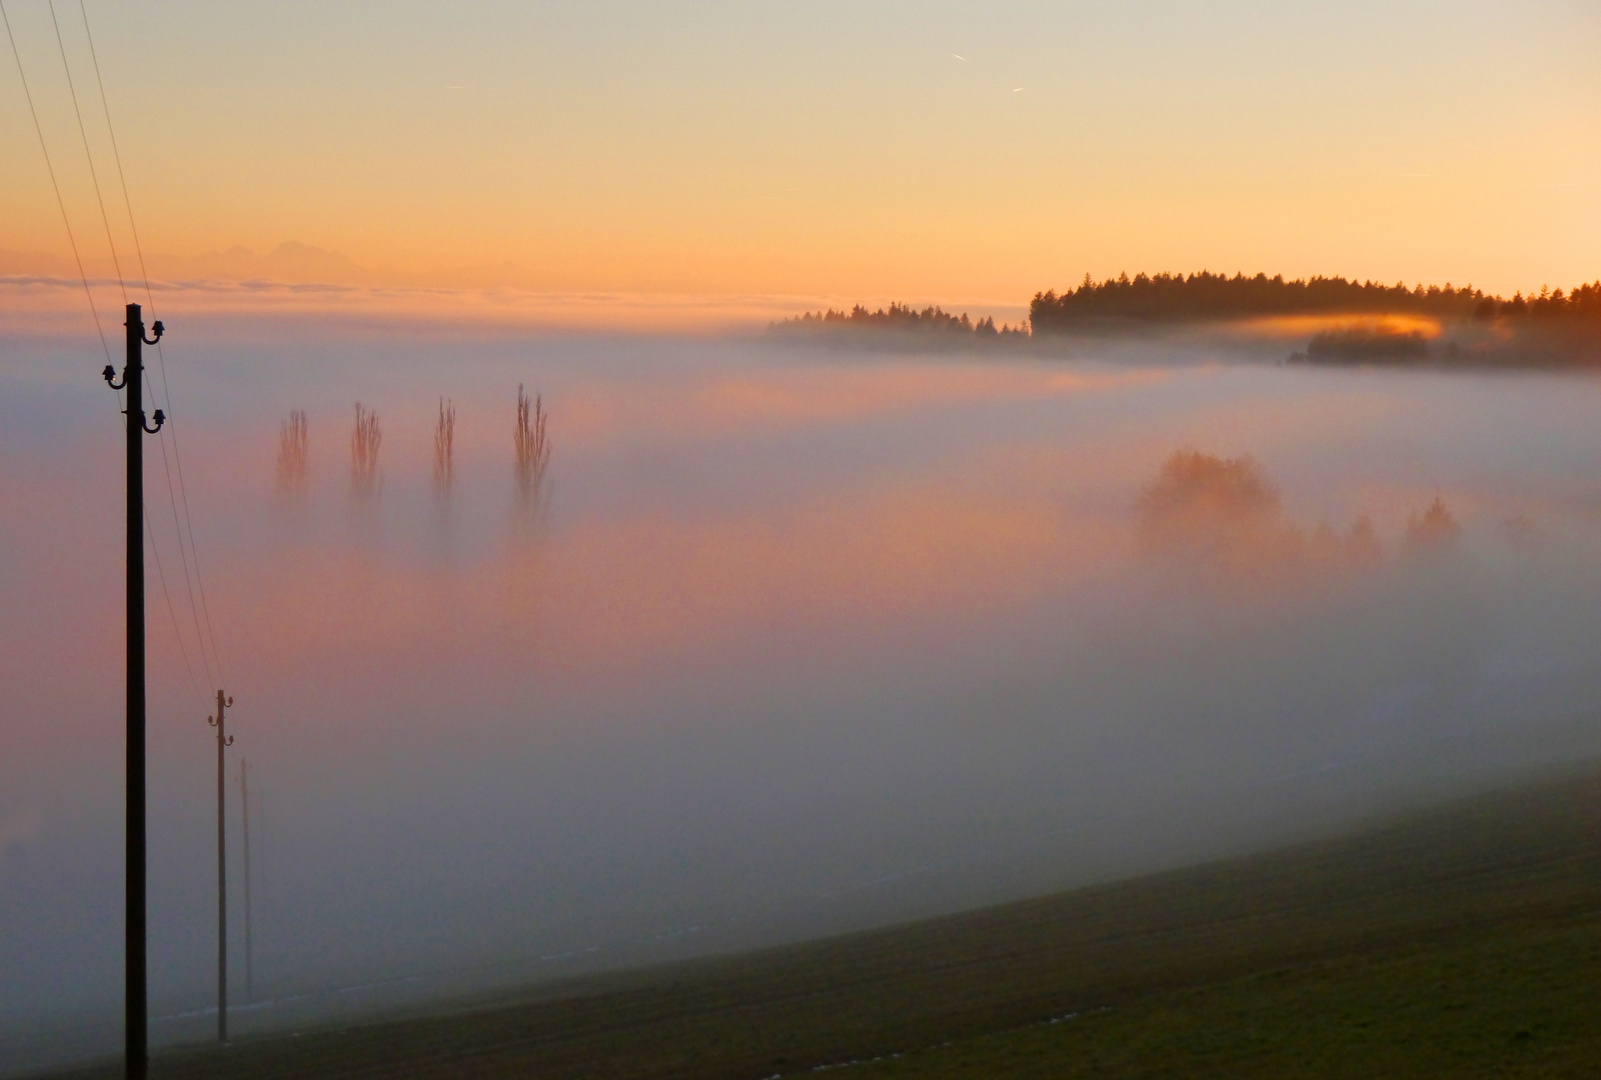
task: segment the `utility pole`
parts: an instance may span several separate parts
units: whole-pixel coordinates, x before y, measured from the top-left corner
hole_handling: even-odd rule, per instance
[[[208,718],[208,723],[217,729],[217,806],[218,884],[218,1041],[227,1041],[227,967],[225,832],[225,769],[224,750],[234,740],[225,734],[225,708],[233,705],[232,697],[226,697],[220,688],[217,692],[217,711],[215,717]]]
[[[247,1005],[253,1001],[253,967],[252,912],[248,764],[247,760],[241,759],[241,794],[243,825],[244,887],[245,992]]]
[[[125,1074],[128,1080],[145,1080],[148,1074],[147,929],[145,740],[146,714],[144,583],[144,517],[142,471],[142,436],[158,432],[166,418],[160,409],[154,410],[155,428],[148,427],[142,405],[142,345],[158,342],[164,329],[160,320],[153,325],[155,339],[145,339],[140,304],[126,305],[126,362],[120,384],[110,364],[103,369],[103,378],[115,390],[126,390],[126,629],[125,896]]]

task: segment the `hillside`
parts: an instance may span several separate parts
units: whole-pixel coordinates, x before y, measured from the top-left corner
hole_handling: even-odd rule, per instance
[[[1580,1076],[1601,1068],[1601,1005],[1591,993],[1601,962],[1601,769],[1466,800],[1331,840],[884,930],[749,954],[587,979],[496,1001],[465,1002],[446,1013],[163,1054],[152,1063],[154,1077],[663,1077],[753,1080],[851,1062],[850,1075],[882,1077],[1494,1075]],[[109,1065],[58,1075],[85,1079],[118,1075]]]

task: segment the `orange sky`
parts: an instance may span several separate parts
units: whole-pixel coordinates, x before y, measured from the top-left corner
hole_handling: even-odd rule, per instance
[[[522,4],[231,7],[173,3],[88,8],[143,242],[155,277],[237,278],[705,299],[734,322],[833,299],[901,297],[1007,310],[1041,289],[1126,270],[1242,270],[1475,284],[1504,293],[1601,277],[1601,7],[1576,0],[1304,4],[1146,0],[1127,4],[734,5]],[[71,273],[70,251],[15,66],[6,59],[0,88],[0,274]],[[7,9],[76,234],[93,272],[108,272],[107,245],[46,3],[10,0]],[[115,240],[126,256],[132,246],[78,9],[57,7]],[[743,314],[728,297],[770,298]]]

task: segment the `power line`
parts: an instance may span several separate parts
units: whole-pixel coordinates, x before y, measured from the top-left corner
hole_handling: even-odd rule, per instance
[[[205,693],[201,690],[192,668],[182,636],[174,608],[172,604],[152,525],[147,512],[145,516],[146,531],[150,541],[152,553],[155,559],[164,599],[179,646],[184,665],[192,687],[201,701],[205,701]]]
[[[178,475],[178,490],[174,494],[170,468],[166,466],[165,445],[163,439],[163,459],[170,504],[173,508],[178,543],[193,618],[203,661],[206,657],[208,641],[219,679],[224,677],[222,663],[210,614],[195,542],[178,442],[174,431],[173,436],[173,455]],[[10,46],[51,183],[98,337],[109,367],[111,359],[109,348],[66,207],[22,61],[8,13],[0,0],[0,20],[4,21]],[[85,8],[80,0],[80,13],[83,19],[115,158],[121,185],[138,256],[143,282],[154,314],[153,297],[136,225],[104,88]],[[52,21],[72,96],[76,116],[114,264],[117,269],[119,287],[126,301],[126,284],[123,278],[102,195],[64,47],[64,43],[52,0],[51,5]],[[169,414],[171,410],[170,388],[165,370],[164,355],[158,341],[158,357],[163,381],[163,395]],[[195,610],[193,594],[197,585],[200,595],[200,610]],[[194,586],[189,585],[189,564],[194,562]],[[183,518],[183,528],[177,525],[177,510],[181,503]],[[143,407],[143,401],[129,402],[126,408]],[[188,535],[188,553],[184,549],[185,531]],[[211,665],[208,661],[205,665],[209,678]],[[155,540],[152,530],[151,541],[154,546]]]
[[[3,0],[0,0],[0,17],[4,20],[8,35],[8,39],[30,109],[30,113],[33,121],[58,205],[80,275],[80,279],[90,306],[91,314],[107,360],[110,361],[109,348],[105,339],[81,257],[70,222],[37,114],[17,47],[8,14],[4,11]],[[192,686],[198,688],[177,623],[175,611],[172,607],[163,569],[153,531],[146,515],[145,522],[158,568],[158,574],[186,668]],[[76,90],[72,89],[74,105],[90,168],[96,191],[114,262],[117,266],[120,286],[126,299],[126,291],[121,279],[120,265],[117,261],[107,216],[95,173],[81,114],[77,109]],[[52,19],[68,80],[70,90],[72,86],[70,69],[67,65],[64,46],[56,20],[52,0],[51,9]],[[123,406],[121,390],[117,392],[118,405]]]
[[[194,588],[190,581],[187,560],[184,554],[182,530],[179,524],[177,501],[173,496],[171,474],[167,459],[165,440],[161,440],[158,444],[161,448],[164,471],[166,476],[169,495],[169,505],[172,510],[176,538],[178,543],[192,617],[194,621],[202,662],[205,668],[208,681],[214,683],[210,664],[206,656],[205,638],[201,631],[200,621],[195,606]]]
[[[100,96],[114,154],[114,158],[136,249],[142,279],[153,317],[155,311],[149,283],[149,278],[140,243],[114,129],[87,15],[83,0],[78,1]],[[159,338],[157,344],[159,358],[161,352]],[[169,399],[167,404],[169,415],[171,408]],[[165,376],[163,368],[163,380],[165,389]]]
[[[225,684],[226,680],[219,651],[217,647],[199,563],[198,554],[194,547],[192,524],[189,525],[191,554],[194,562],[195,575],[200,594],[202,610],[214,660],[216,661],[219,680]],[[186,495],[182,495],[186,525],[188,518],[188,511]],[[178,464],[180,492],[184,484],[180,460]]]
[[[54,0],[49,0],[49,8],[74,110],[84,147],[92,181],[107,237],[110,251],[124,303],[127,303],[126,286],[122,274],[106,211],[78,101],[54,6]]]
[[[0,0],[0,17],[5,23],[11,48],[36,132],[47,167],[56,199],[69,240],[95,325],[108,366],[111,362],[109,350],[72,229],[34,103],[17,47],[13,31],[2,0]]]
[[[202,577],[187,496],[187,491],[176,428],[171,419],[175,412],[171,403],[170,386],[165,368],[164,349],[159,338],[156,343],[165,409],[169,420],[174,462],[178,475],[177,495],[174,495],[171,471],[167,464],[166,451],[166,432],[162,436],[162,452],[170,503],[174,510],[175,527],[192,615],[195,619],[199,648],[209,679],[211,664],[206,658],[207,641],[209,637],[211,655],[215,662],[217,680],[224,680],[222,660],[217,645]],[[79,0],[80,14],[83,22],[111,143],[131,232],[135,245],[142,280],[152,314],[155,310],[148,272],[139,235],[112,119],[85,6],[83,0]],[[201,635],[199,615],[195,612],[194,593],[197,584],[200,594],[200,606],[204,615],[205,633]],[[177,507],[181,503],[185,528],[178,528]],[[194,586],[189,583],[189,564],[192,560],[194,567]],[[187,531],[189,553],[184,553],[184,532]],[[108,240],[111,232],[107,224]],[[104,217],[104,206],[102,201],[101,209]]]
[[[193,563],[194,581],[200,595],[200,614],[203,618],[205,634],[200,643],[204,658],[207,638],[209,639],[211,655],[215,663],[219,685],[226,685],[221,658],[217,646],[199,562],[187,498],[186,486],[175,433],[173,439],[173,456],[178,475],[177,495],[174,499],[170,470],[167,474],[169,501],[174,506],[175,528],[177,523],[177,509],[181,504],[185,529],[188,533],[189,553],[184,565],[187,585],[189,564]],[[179,530],[178,538],[181,558],[183,557],[183,530]],[[165,440],[162,440],[163,462],[166,469]],[[194,599],[191,590],[190,601],[192,610]],[[197,635],[200,630],[197,620]]]
[[[127,299],[126,284],[123,278],[112,232],[86,130],[64,46],[64,41],[54,6],[54,0],[49,3],[53,26],[86,156],[86,160],[95,192],[114,266],[117,272],[119,284],[125,303]],[[179,527],[176,507],[179,500],[173,490],[171,470],[167,463],[165,448],[165,438],[162,442],[164,473],[169,495],[169,503],[173,508],[175,534],[180,552],[180,560],[184,570],[186,588],[197,635],[197,640],[208,679],[212,682],[211,665],[206,658],[206,636],[201,631],[199,618],[195,611],[194,588],[189,579],[188,557],[185,555],[183,529]],[[98,66],[97,56],[93,50],[86,10],[80,1],[80,10],[89,39],[98,88],[101,98],[119,172],[131,227],[134,220],[116,142],[108,104]],[[161,351],[158,338],[158,357],[162,358],[161,368],[165,384],[164,355]],[[189,541],[190,552],[195,548],[191,527]],[[167,393],[167,414],[171,413],[170,393]],[[144,281],[148,298],[150,291],[147,276]],[[141,249],[140,254],[141,272],[144,267]],[[219,676],[221,671],[220,658],[217,665]],[[150,542],[155,543],[155,538],[152,530]],[[213,635],[212,654],[216,654]],[[195,575],[198,580],[198,561]],[[177,452],[176,440],[173,453]],[[209,630],[209,614],[206,622]],[[158,571],[161,569],[158,556]]]

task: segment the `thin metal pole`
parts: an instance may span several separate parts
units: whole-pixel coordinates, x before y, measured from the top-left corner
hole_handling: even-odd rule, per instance
[[[125,1072],[129,1080],[145,1080],[148,1074],[147,921],[145,746],[146,717],[142,449],[144,418],[142,407],[142,352],[143,330],[140,304],[126,305],[126,366],[123,378],[126,391],[126,779],[125,944]]]
[[[217,693],[217,823],[218,913],[218,1040],[225,1043],[227,1037],[227,962],[225,836],[225,767],[224,752],[227,742],[225,731],[225,714],[226,698],[220,688]]]
[[[244,893],[245,994],[247,1004],[253,1001],[252,910],[249,806],[248,771],[248,761],[241,759],[241,795],[243,823]]]

